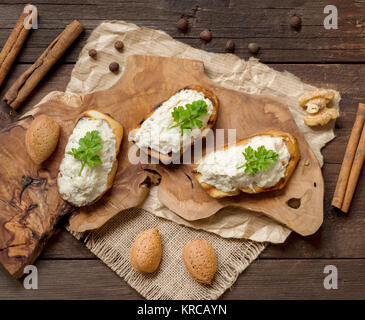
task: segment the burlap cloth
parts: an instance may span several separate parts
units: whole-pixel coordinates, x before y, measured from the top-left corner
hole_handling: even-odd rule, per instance
[[[158,187],[154,187],[142,207],[123,211],[96,232],[72,235],[83,241],[86,246],[106,264],[141,294],[148,299],[216,299],[232,286],[239,275],[264,249],[268,242],[281,243],[289,236],[290,230],[259,214],[231,208],[224,209],[210,218],[192,222],[185,221],[163,206],[157,199],[156,192]],[[155,55],[203,60],[207,75],[216,82],[228,88],[250,93],[275,95],[285,101],[290,109],[296,122],[304,134],[321,164],[323,160],[320,150],[327,142],[334,138],[333,123],[321,129],[312,130],[305,126],[302,119],[304,112],[298,105],[297,99],[303,92],[316,89],[315,87],[305,84],[293,75],[286,72],[280,73],[253,59],[245,61],[232,54],[215,54],[196,49],[174,40],[164,32],[140,27],[121,21],[109,21],[101,24],[93,32],[82,51],[74,69],[66,91],[71,96],[75,94],[83,94],[107,88],[115,83],[123,72],[126,56],[133,54]],[[199,284],[189,276],[182,262],[181,254],[183,246],[188,242],[200,238],[207,239],[216,250],[218,262],[218,271],[211,286]],[[135,272],[129,263],[129,250],[135,238],[140,232],[157,226],[162,237],[163,247],[163,258],[159,269],[153,274],[145,275]],[[108,71],[108,64],[116,60],[122,65],[118,76]],[[122,52],[118,52],[113,45],[116,40],[122,40],[126,46]],[[92,48],[98,51],[97,60],[89,58],[87,51]],[[340,97],[336,91],[334,107],[338,108]]]

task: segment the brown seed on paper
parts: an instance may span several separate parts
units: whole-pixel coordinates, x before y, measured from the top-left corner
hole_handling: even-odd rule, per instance
[[[121,51],[124,47],[124,43],[121,41],[116,41],[114,44],[115,49],[119,51]]]
[[[88,53],[90,57],[95,59],[97,54],[97,51],[94,49],[90,49]]]
[[[113,62],[109,65],[109,69],[110,71],[115,73],[119,71],[119,64],[117,62]]]

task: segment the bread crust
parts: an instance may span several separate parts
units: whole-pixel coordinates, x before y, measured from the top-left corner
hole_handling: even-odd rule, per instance
[[[213,108],[212,114],[208,120],[206,127],[202,131],[202,138],[205,138],[209,131],[215,124],[217,119],[219,102],[217,96],[209,89],[197,84],[193,84],[185,87],[175,92],[172,96],[176,95],[176,94],[182,90],[188,89],[197,91],[203,93],[204,96],[212,102]],[[160,160],[163,162],[171,162],[175,157],[171,154],[163,154],[157,151],[150,148],[139,148],[150,156]],[[155,107],[153,111],[146,115],[140,123],[131,133],[133,135],[134,132],[141,127],[142,123],[148,119],[157,109],[157,107],[163,103],[164,101]],[[192,143],[184,147],[184,149],[181,145],[179,157],[181,156],[188,148],[194,144],[194,141]]]
[[[85,117],[94,120],[102,120],[106,121],[111,128],[113,132],[116,137],[116,157],[118,156],[120,150],[120,146],[123,138],[123,126],[109,115],[96,110],[91,109],[84,112],[79,116],[75,122],[74,128],[75,128],[79,120]],[[79,207],[93,205],[102,198],[105,193],[112,187],[113,183],[118,167],[118,162],[116,158],[112,167],[108,175],[106,188],[96,199],[91,202],[80,205],[68,201],[72,206]]]
[[[245,145],[251,139],[257,136],[262,136],[283,137],[290,155],[290,158],[285,172],[284,177],[279,180],[278,183],[271,187],[267,188],[263,188],[256,185],[253,186],[255,191],[249,188],[240,188],[239,190],[232,192],[225,192],[214,187],[214,186],[201,182],[201,177],[202,175],[194,170],[194,175],[197,180],[201,185],[208,193],[211,197],[216,198],[221,198],[229,196],[234,196],[240,194],[240,192],[254,194],[271,191],[283,189],[286,185],[295,169],[298,162],[300,158],[300,154],[298,145],[297,141],[295,137],[289,133],[284,132],[275,130],[268,131],[264,131],[241,140],[236,143],[231,145],[227,145],[220,149],[216,150],[227,150],[229,147],[241,145]],[[208,154],[207,154],[197,163],[193,165],[194,169],[198,167],[201,162]]]

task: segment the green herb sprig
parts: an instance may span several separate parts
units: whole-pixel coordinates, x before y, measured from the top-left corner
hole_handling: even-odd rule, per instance
[[[258,171],[268,171],[268,166],[276,162],[279,156],[276,152],[272,150],[268,150],[262,145],[255,151],[252,147],[248,146],[243,153],[246,160],[245,164],[237,168],[238,169],[245,168],[245,174],[251,174],[255,177]]]
[[[183,137],[184,131],[191,131],[193,127],[197,127],[201,128],[203,124],[200,118],[207,114],[207,103],[203,100],[198,100],[186,105],[186,108],[179,106],[174,108],[172,114],[174,121],[177,123],[169,128],[169,129],[177,127],[181,127],[181,134]]]
[[[80,176],[86,164],[90,167],[94,167],[96,165],[101,165],[102,162],[99,156],[96,152],[102,150],[101,139],[100,135],[98,130],[94,130],[86,133],[84,137],[79,139],[79,149],[73,148],[72,147],[72,151],[66,153],[72,156],[76,159],[81,161],[81,168],[78,174]]]

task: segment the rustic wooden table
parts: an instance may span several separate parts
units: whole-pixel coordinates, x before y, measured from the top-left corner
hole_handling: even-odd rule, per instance
[[[278,70],[292,72],[304,81],[320,87],[334,88],[342,93],[341,115],[336,124],[336,139],[327,145],[323,151],[325,162],[323,173],[326,188],[324,224],[315,235],[303,238],[293,233],[284,245],[270,245],[248,269],[240,275],[234,286],[223,295],[224,299],[365,299],[365,208],[365,172],[362,173],[350,213],[345,215],[334,212],[330,205],[341,163],[354,119],[358,103],[365,101],[364,85],[365,79],[365,1],[331,0],[330,4],[337,6],[339,18],[339,29],[327,31],[323,26],[323,10],[328,1],[268,0],[253,1],[235,0],[150,0],[38,0],[33,2],[37,6],[39,14],[39,29],[32,32],[19,56],[6,82],[0,90],[1,97],[13,82],[42,52],[70,21],[78,18],[86,27],[86,31],[48,75],[24,105],[22,111],[29,109],[51,90],[64,90],[80,50],[93,29],[104,19],[118,19],[165,31],[176,39],[193,46],[212,52],[224,53],[227,39],[234,39],[236,46],[235,54],[246,59],[250,56],[247,50],[248,43],[257,42],[261,47],[258,57],[261,61]],[[0,299],[142,299],[140,295],[115,274],[62,228],[49,242],[36,264],[39,271],[39,290],[25,290],[21,282],[13,279],[0,267]],[[26,1],[16,0],[0,0],[0,47],[4,44]],[[335,265],[338,269],[338,290],[325,290],[323,284],[325,265]],[[183,13],[189,18],[190,30],[185,34],[178,31],[174,25]],[[299,32],[289,29],[288,19],[295,13],[303,18],[303,26]],[[205,27],[212,30],[214,40],[204,45],[198,35]]]

